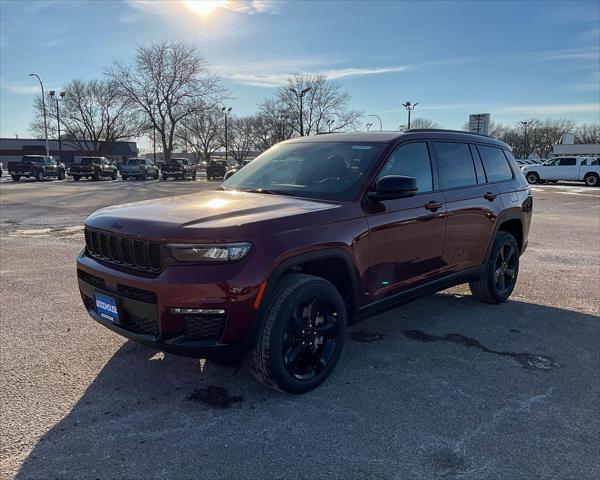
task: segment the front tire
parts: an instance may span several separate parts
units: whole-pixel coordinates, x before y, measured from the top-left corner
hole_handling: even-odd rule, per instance
[[[44,181],[45,177],[44,173],[41,169],[36,172],[35,180],[39,182],[40,182]]]
[[[271,302],[264,312],[255,341],[250,353],[250,367],[253,374],[258,380],[269,387],[293,394],[305,393],[317,387],[327,379],[341,355],[345,336],[347,320],[346,307],[340,294],[333,284],[323,278],[302,274],[291,274],[285,276],[273,293]]]
[[[600,184],[600,180],[597,174],[591,173],[585,174],[584,181],[586,185],[592,187],[597,186]]]
[[[111,179],[113,180],[117,180],[117,178],[118,176],[116,171],[113,171],[111,175]]]
[[[519,248],[515,239],[510,233],[503,231],[499,231],[496,236],[490,255],[480,280],[469,283],[470,289],[474,297],[483,302],[495,304],[505,302],[510,296],[515,287],[518,275],[519,265]]]
[[[21,176],[17,175],[11,175],[13,181],[15,182],[19,182],[21,178]]]
[[[74,181],[78,181],[80,180],[80,176],[77,175],[73,175],[73,179]]]
[[[58,180],[64,180],[65,178],[65,174],[64,170],[60,170],[58,176]]]
[[[529,184],[536,184],[540,182],[540,178],[538,174],[535,172],[528,172],[526,175],[526,180],[527,180]]]

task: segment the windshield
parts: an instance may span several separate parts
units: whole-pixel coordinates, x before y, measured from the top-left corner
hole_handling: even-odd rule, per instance
[[[90,165],[94,163],[94,159],[92,158],[82,158],[80,163],[82,164],[80,165]]]
[[[343,201],[351,200],[368,171],[385,145],[376,143],[317,142],[313,143],[293,143],[277,145],[265,152],[223,183],[223,188],[241,190],[262,190],[266,193],[277,193],[302,197]]]
[[[182,164],[186,161],[183,159],[171,159],[170,162],[172,164]]]
[[[135,159],[129,159],[127,163],[128,166],[134,166],[138,165],[143,164],[143,161]]]

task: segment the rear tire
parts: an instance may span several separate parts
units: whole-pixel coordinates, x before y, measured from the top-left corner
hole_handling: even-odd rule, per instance
[[[77,175],[73,175],[73,179],[74,181],[78,181],[80,180],[80,176]]]
[[[58,174],[58,180],[64,180],[65,178],[65,174],[64,170],[60,170]]]
[[[162,180],[165,181],[168,179],[168,176],[165,174],[162,175]]]
[[[157,172],[153,175],[153,179],[156,180],[160,179],[159,178],[159,173]]]
[[[529,184],[535,184],[540,183],[540,179],[539,175],[535,172],[528,172],[526,175],[526,180],[527,180]]]
[[[21,176],[17,175],[11,175],[13,181],[15,182],[19,182],[21,178]]]
[[[504,302],[509,298],[516,284],[519,267],[519,248],[515,239],[510,233],[503,231],[499,231],[496,236],[490,255],[480,280],[469,283],[470,289],[474,297],[483,302],[495,304]]]
[[[585,175],[584,180],[586,186],[595,187],[593,186],[598,186],[600,183],[600,179],[597,174],[593,173],[589,173]]]
[[[272,299],[263,314],[255,340],[250,353],[250,367],[253,374],[258,380],[269,387],[289,393],[298,394],[307,392],[317,387],[327,379],[335,366],[341,354],[345,337],[347,320],[346,307],[338,290],[328,281],[319,277],[302,274],[289,274],[284,277],[273,293]]]
[[[116,171],[113,171],[111,175],[111,179],[113,180],[117,180],[118,175]]]

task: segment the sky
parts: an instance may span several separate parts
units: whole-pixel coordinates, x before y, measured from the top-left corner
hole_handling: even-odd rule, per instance
[[[213,73],[218,74],[233,96],[228,102],[236,115],[254,114],[257,104],[268,97],[294,73],[324,73],[352,95],[352,107],[365,113],[364,123],[378,121],[365,115],[374,114],[381,116],[384,129],[393,130],[406,122],[405,101],[420,102],[412,116],[432,119],[445,128],[462,128],[471,113],[490,113],[493,121],[509,124],[528,118],[567,118],[582,122],[600,122],[600,1],[545,2],[477,1],[458,2],[444,1],[396,2],[360,1],[229,1],[211,2],[174,0],[162,1],[144,0],[68,1],[0,0],[0,137],[30,137],[33,98],[40,90],[35,78],[26,76],[32,71],[40,75],[47,90],[58,89],[73,79],[98,79],[115,60],[132,61],[138,46],[169,38],[195,43]]]

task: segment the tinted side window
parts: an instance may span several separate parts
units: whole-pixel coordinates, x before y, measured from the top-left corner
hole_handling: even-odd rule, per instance
[[[477,181],[475,170],[473,162],[468,144],[461,143],[439,142],[434,142],[434,147],[436,155],[438,173],[440,188],[444,189],[476,185]]]
[[[493,147],[479,145],[478,148],[480,152],[485,171],[489,182],[494,182],[512,179],[513,175],[507,160],[501,149]]]
[[[428,148],[426,142],[416,142],[407,144],[401,145],[394,150],[379,174],[378,178],[390,175],[397,175],[413,177],[417,180],[418,193],[430,192],[433,190],[432,171]]]
[[[574,158],[561,158],[560,161],[559,166],[572,166],[576,165],[576,159]]]

